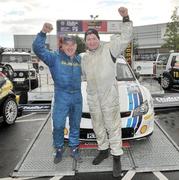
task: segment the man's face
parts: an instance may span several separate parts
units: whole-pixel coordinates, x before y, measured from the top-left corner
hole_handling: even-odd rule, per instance
[[[98,48],[100,43],[100,41],[95,34],[88,34],[86,37],[86,42],[85,42],[88,49],[90,50],[94,50]]]
[[[72,41],[67,41],[62,44],[62,48],[65,54],[71,57],[73,57],[75,54],[77,48],[77,44]]]

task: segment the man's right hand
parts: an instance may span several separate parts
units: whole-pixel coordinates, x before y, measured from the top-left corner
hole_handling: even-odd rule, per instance
[[[42,32],[46,33],[50,33],[53,29],[53,25],[49,23],[44,23],[42,30]]]

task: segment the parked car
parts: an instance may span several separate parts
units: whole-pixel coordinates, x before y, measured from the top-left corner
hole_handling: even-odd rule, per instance
[[[18,113],[18,108],[19,96],[15,95],[14,91],[13,90],[13,85],[9,78],[8,79],[6,75],[13,75],[10,73],[6,71],[8,70],[9,72],[9,67],[11,66],[6,66],[0,65],[0,121],[5,124],[8,125],[14,124],[16,120]],[[12,69],[11,71],[13,71]]]
[[[124,58],[125,57],[119,57],[116,62],[116,78],[118,82],[119,90],[119,95],[120,107],[122,122],[122,139],[128,139],[141,138],[149,135],[153,133],[154,127],[154,109],[153,100],[149,91],[149,90],[140,84],[131,68]],[[95,140],[95,135],[93,131],[89,109],[87,104],[86,91],[86,86],[87,84],[84,80],[82,83],[83,105],[83,110],[80,129],[80,140]],[[69,130],[68,119],[67,120],[66,127],[64,132],[65,134],[65,138],[68,138],[69,134]]]
[[[157,57],[156,61],[154,65],[154,73],[155,77],[159,82],[163,88],[164,89],[166,90],[171,88],[176,85],[179,85],[179,53],[165,53],[163,54],[159,54]]]
[[[38,87],[38,78],[37,73],[34,67],[33,67],[31,54],[30,53],[22,52],[3,52],[2,55],[1,63],[3,64],[7,64],[11,65],[14,70],[14,74],[13,83],[15,89],[18,90],[23,90],[25,91],[32,90]]]

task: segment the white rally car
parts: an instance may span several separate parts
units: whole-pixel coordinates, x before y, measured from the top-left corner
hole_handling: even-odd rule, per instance
[[[154,127],[154,111],[153,100],[149,91],[149,90],[142,86],[136,78],[131,68],[123,57],[119,57],[116,62],[116,78],[118,82],[120,99],[120,107],[122,122],[122,139],[131,139],[144,137],[152,134]],[[90,141],[95,140],[95,135],[93,131],[89,109],[87,104],[86,91],[86,81],[82,82],[83,105],[83,110],[80,128],[80,140],[88,140]],[[66,139],[69,135],[69,124],[67,119],[65,131],[64,132]]]

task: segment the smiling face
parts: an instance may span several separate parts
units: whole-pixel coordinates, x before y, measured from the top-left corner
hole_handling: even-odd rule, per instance
[[[77,44],[72,41],[67,41],[62,44],[62,49],[66,55],[71,56],[69,57],[73,57],[75,54],[77,48]]]
[[[95,34],[88,34],[86,37],[86,42],[85,40],[86,45],[89,50],[94,50],[98,48],[100,43],[100,41]]]

